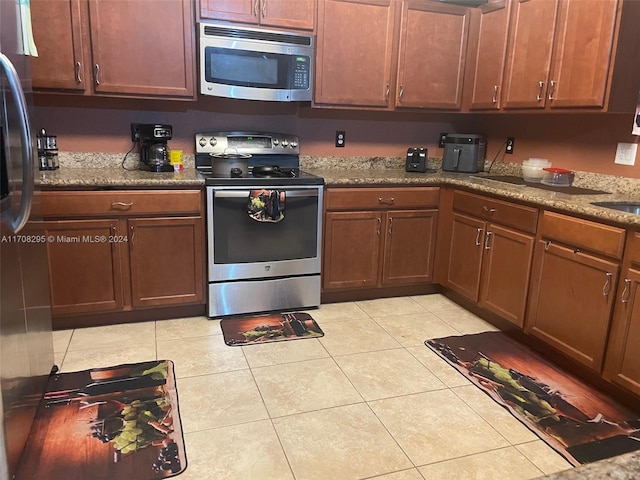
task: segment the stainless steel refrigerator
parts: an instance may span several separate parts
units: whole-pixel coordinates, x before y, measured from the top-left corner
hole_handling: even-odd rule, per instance
[[[34,179],[37,173],[37,160],[29,120],[28,100],[30,96],[29,57],[23,54],[23,31],[29,20],[25,18],[25,9],[15,0],[0,0],[0,175],[1,191],[0,204],[1,218],[0,251],[0,405],[2,412],[0,419],[0,480],[13,478],[38,406],[42,398],[47,381],[54,364],[46,247],[38,222],[38,202],[34,200]]]

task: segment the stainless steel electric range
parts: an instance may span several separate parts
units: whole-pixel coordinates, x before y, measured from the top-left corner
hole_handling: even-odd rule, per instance
[[[299,141],[296,136],[274,133],[236,131],[199,133],[195,135],[197,171],[204,176],[206,189],[208,267],[208,316],[213,317],[315,307],[320,304],[320,281],[322,230],[323,178],[301,171],[299,167]]]

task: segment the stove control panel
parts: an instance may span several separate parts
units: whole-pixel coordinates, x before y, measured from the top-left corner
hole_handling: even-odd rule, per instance
[[[299,155],[299,141],[298,136],[278,133],[250,132],[235,131],[233,132],[215,132],[195,133],[196,154],[209,154],[232,153],[264,155],[275,154]]]

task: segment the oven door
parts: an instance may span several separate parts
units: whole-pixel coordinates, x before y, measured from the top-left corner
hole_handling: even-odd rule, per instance
[[[209,186],[207,190],[208,230],[208,250],[209,260],[208,277],[210,282],[283,277],[302,275],[319,275],[321,267],[322,209],[322,186],[269,187],[263,188],[285,193],[284,219],[276,223],[260,222],[250,217],[248,209],[251,191],[263,189],[259,187],[237,187]]]

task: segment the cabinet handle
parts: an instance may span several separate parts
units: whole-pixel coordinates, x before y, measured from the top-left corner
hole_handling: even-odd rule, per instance
[[[630,291],[631,280],[629,279],[625,279],[624,282],[625,282],[625,286],[623,291],[621,295],[621,303],[626,303],[629,301]]]
[[[488,213],[491,215],[495,213],[498,210],[495,208],[489,208],[485,206],[482,207],[483,212]]]
[[[385,100],[388,101],[390,92],[390,86],[388,83],[386,86]]]
[[[544,248],[545,250],[549,250],[550,247],[552,243],[551,241],[546,241],[545,244]]]
[[[605,284],[603,285],[602,294],[604,296],[608,296],[610,292],[611,288],[611,285],[612,273],[607,272],[605,273],[606,277]]]
[[[492,103],[497,103],[497,98],[499,86],[494,84],[493,91]]]
[[[81,70],[81,64],[80,62],[76,62],[75,66],[76,74],[76,82],[80,84],[82,83]]]
[[[389,199],[384,199],[381,197],[378,198],[380,204],[394,205],[395,199],[394,197],[390,197]]]
[[[552,81],[551,79],[550,84],[548,96],[548,100],[552,100],[554,99],[553,97],[555,89],[556,83],[553,79]]]
[[[481,244],[481,238],[483,231],[483,229],[481,228],[477,228],[477,233],[475,241],[475,245],[478,246],[482,245]]]
[[[379,237],[381,234],[381,218],[377,218],[377,233]]]
[[[131,245],[134,245],[135,232],[134,227],[133,225],[130,226],[130,230],[131,236],[130,234],[131,240]]]
[[[258,17],[258,8],[259,0],[255,0],[254,3],[254,16]]]
[[[404,90],[403,85],[402,84],[400,87],[399,95],[398,99],[401,100],[403,96]]]
[[[539,81],[538,84],[539,89],[537,97],[536,97],[538,101],[541,101],[543,98],[542,94],[543,94],[544,83],[543,81]]]
[[[134,203],[133,202],[129,202],[127,203],[118,201],[111,204],[112,208],[119,207],[129,207],[133,206]]]
[[[493,234],[492,232],[488,231],[486,232],[484,248],[486,250],[490,250],[490,238]]]
[[[96,85],[100,85],[101,84],[100,79],[100,69],[99,64],[95,64],[95,68],[94,66],[95,72],[95,81]]]
[[[267,0],[261,0],[262,2],[262,17],[266,17],[267,15]]]
[[[389,223],[388,234],[390,235],[392,234],[393,218],[390,217],[389,219]]]

